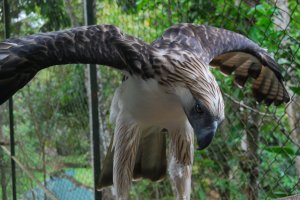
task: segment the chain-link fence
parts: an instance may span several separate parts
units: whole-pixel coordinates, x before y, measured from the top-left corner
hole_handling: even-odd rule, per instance
[[[222,27],[245,35],[266,49],[282,67],[286,85],[292,97],[291,102],[286,105],[266,107],[255,102],[251,92],[250,84],[242,90],[236,87],[232,78],[223,76],[218,70],[213,70],[221,88],[226,102],[226,117],[213,142],[206,150],[195,152],[195,161],[193,167],[192,194],[191,199],[270,199],[299,194],[300,160],[300,91],[299,87],[300,73],[300,5],[299,1],[275,0],[264,1],[256,0],[214,0],[210,1],[194,0],[115,0],[96,1],[97,24],[113,24],[119,27],[125,32],[150,42],[161,35],[165,29],[174,24],[185,22]],[[16,158],[24,167],[17,166],[17,199],[45,199],[45,187],[61,200],[74,199],[93,199],[93,173],[91,163],[91,156],[86,73],[84,67],[79,66],[62,66],[44,70],[27,86],[14,96],[15,138]],[[121,81],[121,76],[118,72],[102,67],[98,67],[98,74],[101,145],[102,159],[108,145],[113,128],[108,119],[109,106],[114,91]],[[134,183],[130,194],[133,199],[173,199],[172,189],[167,177],[163,182],[155,183],[145,180]],[[1,194],[3,199],[11,199],[12,187],[10,180],[10,159],[4,151],[0,151],[1,158],[0,162]],[[64,0],[63,5],[72,25],[81,25],[83,4],[80,0]],[[9,126],[7,105],[3,105],[0,117],[1,145],[9,144]],[[24,19],[24,24],[31,23],[34,31],[46,21],[34,21],[42,15],[26,12],[11,21],[17,24]],[[102,199],[113,198],[113,190],[106,190]],[[21,24],[17,28],[31,32],[28,27]]]

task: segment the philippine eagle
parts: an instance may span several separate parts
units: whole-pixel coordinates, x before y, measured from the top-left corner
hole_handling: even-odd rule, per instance
[[[9,39],[0,43],[0,104],[4,103],[11,96],[29,82],[40,70],[55,65],[74,63],[90,63],[106,65],[119,70],[125,75],[126,79],[116,91],[113,100],[111,108],[111,120],[116,125],[110,154],[107,159],[106,163],[111,163],[112,178],[118,199],[127,199],[132,179],[142,177],[158,180],[166,173],[166,146],[163,132],[167,132],[170,139],[170,148],[168,168],[170,176],[175,188],[174,192],[176,199],[189,199],[194,147],[193,143],[194,131],[198,145],[196,149],[203,149],[211,143],[218,126],[224,118],[224,103],[220,89],[213,75],[210,70],[210,66],[218,67],[225,74],[234,74],[237,85],[243,87],[247,79],[253,78],[252,85],[253,94],[258,102],[264,102],[269,106],[272,102],[276,105],[289,101],[289,96],[284,86],[279,66],[264,49],[242,35],[226,30],[205,25],[199,25],[183,23],[171,27],[164,32],[162,36],[150,44],[144,42],[134,37],[122,33],[119,28],[112,25],[97,25],[80,27],[61,31],[36,34],[16,39]],[[109,180],[102,176],[100,187],[105,185]]]

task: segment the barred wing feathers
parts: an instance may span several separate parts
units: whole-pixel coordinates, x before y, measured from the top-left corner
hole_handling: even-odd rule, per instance
[[[234,73],[235,77],[235,81],[239,86],[243,87],[246,81],[249,77],[253,78],[252,88],[254,96],[258,102],[264,101],[268,105],[272,103],[276,105],[284,102],[288,102],[290,98],[283,84],[281,70],[278,64],[270,56],[266,51],[247,38],[237,33],[222,29],[204,25],[184,24],[179,24],[170,28],[158,39],[152,43],[153,46],[160,49],[173,49],[189,51],[201,59],[205,63],[215,67],[219,67],[222,72],[228,75]]]
[[[101,64],[110,66],[117,69],[126,71],[130,73],[138,73],[145,77],[153,76],[152,71],[144,68],[150,65],[145,64],[145,57],[150,46],[135,38],[124,34],[116,27],[112,25],[95,25],[91,26],[80,27],[62,31],[36,34],[17,39],[9,39],[0,43],[0,105],[16,92],[29,82],[35,75],[41,69],[55,65],[74,63],[80,63]]]
[[[112,25],[99,25],[80,27],[62,31],[38,34],[25,37],[18,39],[10,39],[0,43],[0,105],[31,80],[39,70],[54,65],[73,63],[91,63],[107,65],[120,70],[126,71],[131,74],[138,74],[145,79],[160,75],[162,69],[156,69],[160,66],[153,65],[153,58],[160,54],[153,53],[155,51],[159,52],[159,49],[166,49],[170,50],[175,49],[178,54],[181,50],[188,51],[200,58],[204,63],[220,67],[221,71],[228,75],[234,72],[236,83],[243,87],[245,82],[250,77],[254,78],[253,87],[253,91],[254,95],[259,102],[263,100],[268,104],[273,102],[276,104],[289,101],[289,96],[283,85],[282,78],[278,64],[267,54],[268,53],[250,40],[239,34],[229,31],[203,25],[184,24],[180,24],[170,28],[157,40],[151,46],[131,36],[123,34],[119,29]]]

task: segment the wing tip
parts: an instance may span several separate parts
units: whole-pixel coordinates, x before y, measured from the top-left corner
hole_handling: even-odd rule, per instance
[[[273,105],[278,106],[284,103],[286,103],[286,104],[290,102],[290,97],[288,93],[284,87],[282,86],[283,91],[283,95],[277,96],[270,98],[269,93],[265,94],[260,91],[259,89],[253,88],[252,87],[252,92],[254,97],[258,103],[262,103],[263,102],[267,105],[265,106],[270,106],[271,104],[275,104]]]

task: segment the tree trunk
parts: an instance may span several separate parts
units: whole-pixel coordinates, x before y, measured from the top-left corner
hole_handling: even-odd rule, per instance
[[[279,30],[286,30],[284,29],[288,28],[290,20],[290,11],[288,7],[288,0],[273,0],[274,3],[278,9],[277,10],[277,15],[274,15],[273,17],[273,21],[275,25],[275,28]],[[284,39],[282,42],[284,43]]]
[[[102,76],[100,68],[102,66],[97,66],[98,85],[99,92],[98,90],[99,112],[100,130],[101,136],[100,134],[101,140],[101,157],[104,158],[106,154],[108,148],[110,144],[110,139],[112,135],[109,131],[107,127],[106,112],[107,114],[108,109],[105,105],[103,94],[104,93],[103,88]]]
[[[43,179],[44,185],[47,189],[47,177],[46,158],[45,145],[45,141],[42,141],[42,158],[43,174]],[[47,195],[44,191],[44,200],[47,200]]]
[[[168,21],[170,26],[174,25],[173,24],[172,15],[172,5],[171,0],[168,0],[167,11]]]
[[[67,12],[71,20],[71,23],[72,27],[77,27],[81,24],[79,24],[79,20],[77,18],[75,14],[75,11],[72,5],[72,4],[71,0],[64,0],[66,7]]]
[[[103,92],[103,87],[102,76],[100,68],[102,66],[97,66],[98,95],[98,102],[99,107],[98,108],[99,112],[100,132],[101,143],[100,144],[101,154],[101,158],[105,158],[110,142],[110,138],[112,137],[112,133],[109,132],[107,127],[106,114],[108,109],[105,106],[103,95],[104,91]],[[102,190],[103,194],[103,199],[110,200],[112,200],[116,198],[113,192],[112,188],[105,188]]]
[[[245,126],[245,132],[242,138],[241,145],[241,149],[247,153],[244,159],[240,159],[240,164],[243,171],[249,175],[248,180],[247,189],[246,187],[247,193],[247,198],[250,200],[255,200],[259,199],[258,177],[259,175],[259,159],[257,151],[258,151],[259,135],[259,128],[257,125],[259,124],[260,118],[259,114],[246,110],[243,117],[242,122]],[[260,0],[245,0],[241,2],[246,4],[250,7],[256,7],[260,2]],[[240,6],[241,0],[235,0],[235,4]],[[249,103],[254,105],[250,107],[257,108],[256,103]]]
[[[289,118],[289,122],[291,127],[292,132],[291,137],[294,143],[300,146],[300,128],[299,124],[300,120],[300,99],[298,96],[294,96],[294,97],[291,102],[287,108],[287,113]],[[295,166],[298,177],[300,178],[300,156],[296,156],[295,161]],[[290,94],[292,94],[291,92]]]
[[[248,195],[248,199],[253,200],[259,199],[258,198],[258,190],[259,192],[258,185],[259,165],[259,158],[257,153],[259,140],[258,139],[259,127],[258,129],[257,124],[259,124],[259,118],[258,114],[254,113],[253,113],[249,116],[248,121],[249,119],[247,128],[246,133],[248,148],[248,158],[250,162],[249,174]]]
[[[245,111],[244,116],[242,120],[242,123],[244,123],[246,127],[245,130],[245,134],[242,140],[241,146],[242,148],[246,153],[246,157],[240,161],[241,166],[244,172],[249,174],[249,178],[248,176],[247,195],[247,199],[251,200],[255,200],[259,199],[258,193],[259,189],[258,187],[259,165],[259,157],[257,151],[258,151],[259,135],[259,127],[256,125],[259,124],[260,118],[258,113],[254,113],[250,111]]]
[[[291,80],[289,80],[287,88],[288,88],[289,92],[289,94],[293,97],[291,100],[290,104],[288,104],[286,111],[289,119],[289,123],[291,127],[292,132],[291,133],[291,137],[293,141],[296,145],[300,146],[300,124],[299,126],[300,118],[300,100],[299,96],[293,95],[294,93],[290,90],[289,89],[291,85],[296,85],[300,82],[299,81],[296,77],[295,73],[291,73]],[[290,11],[288,7],[288,0],[274,0],[278,9],[278,14],[273,17],[273,20],[276,25],[275,27],[279,30],[284,30],[288,29],[289,24],[290,20]],[[300,156],[295,157],[295,166],[298,177],[300,178]],[[286,40],[282,40],[282,44],[285,45],[287,41]]]
[[[4,154],[1,148],[0,151],[0,170],[1,182],[2,200],[7,200],[7,184],[6,175],[7,173],[5,167],[7,163],[6,163],[4,158]],[[2,116],[3,108],[4,107],[0,106],[0,141],[5,141],[4,139],[4,135],[2,131],[3,120]]]
[[[246,4],[250,7],[254,7],[258,5],[260,2],[260,0],[236,0],[235,3],[236,7],[238,4],[239,6],[241,2],[245,3]]]

